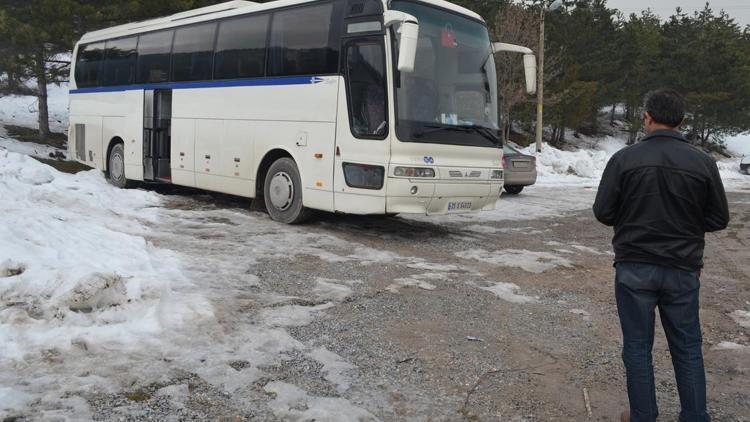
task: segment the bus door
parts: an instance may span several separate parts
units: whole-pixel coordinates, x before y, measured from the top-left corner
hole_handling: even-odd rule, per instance
[[[172,95],[172,89],[144,90],[144,135],[143,146],[144,180],[164,182],[171,182],[170,158],[171,146]]]
[[[345,82],[345,89],[340,90],[339,113],[336,142],[336,160],[334,177],[335,191],[334,201],[336,211],[356,213],[367,212],[375,212],[373,208],[382,206],[381,212],[385,212],[385,175],[390,157],[390,145],[388,141],[388,135],[392,129],[389,120],[386,78],[386,52],[382,32],[374,35],[345,38],[342,50]],[[374,29],[379,29],[380,22],[374,21],[369,26]]]

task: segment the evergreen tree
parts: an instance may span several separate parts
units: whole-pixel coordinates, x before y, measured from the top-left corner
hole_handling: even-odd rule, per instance
[[[211,0],[164,0],[157,2],[142,0],[97,1],[89,0],[0,0],[0,52],[4,56],[0,61],[0,69],[5,73],[18,77],[13,80],[36,79],[39,114],[39,136],[43,139],[48,137],[49,133],[47,98],[47,84],[58,82],[67,78],[69,71],[69,61],[66,57],[72,50],[75,43],[85,32],[128,22],[166,15],[196,7],[219,3]]]
[[[686,125],[690,138],[706,149],[710,141],[720,141],[725,135],[750,130],[750,60],[750,44],[740,27],[723,11],[716,16],[708,6],[691,16],[679,11],[664,24],[659,74],[662,78],[662,85],[673,87],[685,94],[688,114]]]

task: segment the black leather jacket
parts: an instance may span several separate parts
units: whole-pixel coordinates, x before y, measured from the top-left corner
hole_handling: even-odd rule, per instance
[[[602,177],[593,208],[596,218],[604,224],[615,228],[613,243],[615,254],[615,262],[639,262],[666,266],[689,271],[696,271],[703,267],[704,233],[725,229],[729,221],[728,206],[724,189],[716,164],[711,157],[689,144],[679,132],[668,130],[655,131],[640,142],[616,153],[609,161]]]

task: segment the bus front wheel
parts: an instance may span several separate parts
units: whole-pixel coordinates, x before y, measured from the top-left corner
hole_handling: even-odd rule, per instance
[[[111,184],[119,188],[125,188],[128,184],[125,176],[124,153],[124,148],[122,143],[117,143],[112,148],[109,154],[108,161],[108,165],[106,175],[107,181]]]
[[[285,157],[277,160],[270,166],[265,178],[264,187],[264,199],[266,207],[270,215],[273,220],[288,224],[296,224],[301,223],[310,217],[311,211],[303,207],[302,198],[302,187],[301,180],[298,169],[295,162],[290,158]]]

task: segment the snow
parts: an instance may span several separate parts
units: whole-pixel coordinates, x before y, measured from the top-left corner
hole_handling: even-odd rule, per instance
[[[308,325],[314,320],[319,312],[334,307],[333,303],[329,302],[324,304],[315,306],[305,306],[293,305],[283,306],[265,309],[260,313],[260,319],[269,326],[274,327],[298,327]]]
[[[238,263],[251,269],[261,260],[283,260],[306,255],[337,261],[353,261],[367,255],[372,263],[396,260],[429,267],[422,259],[371,253],[369,249],[335,237],[269,222],[253,214],[229,209],[194,210],[165,207],[166,197],[142,190],[119,190],[107,184],[99,171],[82,172],[75,175],[61,173],[29,157],[9,151],[0,152],[0,258],[0,416],[25,411],[32,403],[38,415],[92,419],[87,402],[79,395],[91,392],[115,393],[138,386],[167,381],[175,369],[189,371],[231,394],[264,377],[263,367],[277,365],[294,351],[322,363],[321,373],[341,395],[349,388],[348,374],[356,368],[330,351],[297,341],[286,329],[307,325],[350,296],[358,280],[313,279],[308,298],[285,297],[260,291],[260,278],[251,271],[237,271]],[[338,415],[341,408],[353,415],[370,415],[344,398],[309,397],[303,389],[293,387],[309,406],[303,415]],[[204,240],[231,235],[254,239],[250,242],[218,242],[214,249]],[[184,402],[184,388],[178,386],[159,392],[177,403]],[[248,297],[247,289],[252,289],[250,306],[226,298]],[[241,360],[249,363],[237,370],[230,363]],[[234,308],[245,306],[249,315],[237,314]],[[298,304],[313,300],[312,307]],[[289,243],[298,246],[290,254]]]
[[[318,397],[308,395],[305,391],[291,384],[277,381],[267,384],[263,389],[274,397],[270,404],[271,408],[276,416],[283,420],[328,422],[347,421],[372,421],[377,420],[374,415],[340,398]]]
[[[482,249],[467,250],[454,254],[459,258],[475,260],[500,266],[509,267],[516,267],[531,273],[542,273],[558,267],[572,268],[572,263],[567,259],[551,253],[512,249],[498,250],[492,252]]]
[[[541,153],[536,153],[534,144],[520,150],[537,158],[537,167],[538,177],[536,186],[597,186],[608,161],[615,153],[626,146],[626,140],[624,134],[620,137],[614,136],[606,136],[602,138],[591,138],[582,136],[580,141],[575,141],[581,147],[570,150],[561,150],[544,143]],[[750,186],[750,179],[739,171],[740,157],[746,154],[750,155],[750,133],[728,138],[726,142],[729,150],[737,155],[737,158],[722,159],[717,162],[721,176],[728,191],[741,190]]]
[[[725,145],[729,151],[740,157],[743,156],[750,156],[750,132],[746,133],[728,137],[725,141]]]
[[[4,130],[0,125],[0,150],[5,150],[25,155],[42,158],[50,158],[51,155],[56,156],[62,154],[67,157],[67,152],[65,151],[51,146],[19,141],[7,137]]]
[[[593,183],[599,179],[605,168],[608,161],[614,153],[626,146],[625,140],[609,136],[595,143],[595,147],[591,149],[584,148],[571,151],[562,150],[552,147],[544,142],[541,153],[537,153],[533,144],[521,151],[527,154],[537,156],[536,162],[538,177],[537,183],[541,185],[561,185]]]
[[[750,311],[736,310],[728,315],[738,324],[744,328],[750,328]]]
[[[9,139],[2,124],[37,127],[35,97],[2,97],[0,101],[0,282],[0,414],[8,410],[23,411],[31,404],[46,417],[91,419],[90,410],[81,395],[91,391],[113,393],[135,386],[167,381],[171,370],[190,371],[231,394],[264,377],[263,367],[277,365],[294,351],[322,364],[321,373],[341,396],[350,389],[350,376],[357,368],[329,350],[299,341],[287,330],[307,325],[353,295],[357,280],[312,279],[305,298],[282,295],[265,289],[276,280],[261,280],[255,267],[259,262],[310,257],[333,263],[355,262],[373,267],[397,262],[422,273],[397,278],[387,289],[396,293],[403,288],[435,289],[461,267],[369,248],[362,244],[309,230],[276,224],[250,213],[218,207],[204,209],[165,207],[166,197],[142,190],[117,190],[106,183],[99,170],[65,175],[27,156],[45,157],[55,149]],[[476,236],[517,231],[532,232],[527,228],[496,228],[482,223],[555,217],[590,208],[601,172],[610,156],[625,144],[612,136],[601,140],[584,139],[587,148],[566,152],[546,146],[539,160],[540,182],[517,197],[503,196],[496,211],[452,216],[406,217],[438,224],[449,221],[467,222],[466,230]],[[299,386],[274,381],[263,388],[273,397],[269,406],[280,419],[307,420],[374,420],[373,414],[343,397],[314,397]],[[456,253],[456,257],[538,273],[572,265],[569,260],[553,253],[510,249],[491,252],[477,249]],[[50,87],[51,130],[67,130],[67,87]],[[512,303],[533,303],[539,299],[520,294],[517,284],[491,281],[476,286]],[[156,394],[176,403],[186,402],[186,385],[161,388]],[[722,174],[741,186],[743,179],[732,160],[720,163]],[[253,241],[210,242],[206,240],[231,237]],[[593,249],[567,245],[579,252],[598,253]],[[242,359],[247,365],[237,370],[231,363]],[[566,195],[558,195],[560,185],[566,185]]]
[[[733,351],[750,352],[750,346],[728,341],[722,341],[716,345],[711,348],[711,350],[715,350],[719,351],[724,350],[729,351]]]
[[[494,293],[500,299],[513,303],[524,304],[537,302],[537,298],[522,295],[517,293],[520,288],[518,285],[512,283],[498,282],[491,286],[487,287],[480,287],[480,289]]]
[[[400,288],[416,287],[425,290],[435,290],[436,286],[424,280],[427,279],[436,280],[443,280],[448,277],[443,274],[428,274],[424,275],[418,275],[406,278],[401,278],[395,279],[393,283],[385,289],[393,293],[398,293]]]
[[[0,97],[0,126],[5,125],[13,125],[34,128],[38,128],[38,102],[36,96],[23,96],[12,95],[8,96]],[[68,128],[68,83],[63,83],[60,85],[48,85],[48,105],[50,129],[54,132],[65,133]]]
[[[72,175],[64,174],[25,156],[10,152],[0,152],[0,192],[4,200],[0,204],[0,256],[8,258],[4,267],[24,268],[20,274],[4,278],[0,283],[0,297],[13,304],[0,312],[0,355],[5,359],[22,359],[46,349],[70,350],[74,340],[103,345],[110,343],[135,344],[160,332],[166,327],[181,324],[193,318],[212,314],[202,298],[181,296],[174,287],[188,284],[174,253],[156,248],[143,238],[145,228],[142,222],[155,217],[150,208],[160,203],[156,195],[142,191],[115,191],[94,171]]]

